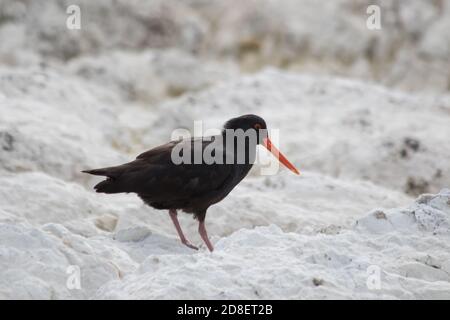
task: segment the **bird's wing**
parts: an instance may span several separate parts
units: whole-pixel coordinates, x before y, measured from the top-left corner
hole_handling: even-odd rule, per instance
[[[194,143],[200,140],[195,138],[170,142],[145,152],[138,156],[136,160],[127,164],[123,165],[124,170],[115,183],[119,183],[129,190],[124,192],[135,192],[143,195],[156,201],[162,200],[167,201],[192,197],[198,195],[202,195],[220,189],[227,180],[232,177],[233,171],[232,165],[220,164],[207,164],[203,163],[199,164],[186,163],[176,164],[172,161],[172,151],[175,146],[181,143],[190,145],[192,148]],[[202,139],[202,150],[212,142]]]

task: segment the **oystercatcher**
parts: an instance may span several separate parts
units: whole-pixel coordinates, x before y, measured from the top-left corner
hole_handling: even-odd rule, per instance
[[[148,205],[157,209],[167,209],[182,243],[193,249],[199,249],[187,240],[180,226],[177,216],[177,210],[181,210],[187,213],[192,213],[199,222],[198,232],[209,250],[213,252],[213,246],[209,240],[205,226],[205,215],[209,207],[225,198],[236,185],[247,175],[253,164],[257,145],[261,144],[277,157],[280,162],[297,175],[299,171],[274,147],[268,136],[266,123],[261,117],[254,115],[244,115],[232,119],[226,122],[220,135],[200,138],[181,139],[167,143],[140,154],[134,161],[117,166],[82,171],[94,175],[104,176],[108,178],[94,186],[96,192],[109,194],[118,193],[135,193]],[[199,150],[200,160],[194,153]],[[207,154],[215,160],[206,159]],[[244,138],[240,139],[238,132],[242,134]],[[253,133],[254,139],[251,139]]]

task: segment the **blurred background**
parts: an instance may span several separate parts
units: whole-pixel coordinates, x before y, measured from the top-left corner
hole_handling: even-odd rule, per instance
[[[450,90],[449,42],[450,4],[445,0],[405,0],[384,1],[368,0],[320,2],[311,0],[258,0],[242,1],[232,0],[126,1],[117,0],[75,1],[52,0],[48,1],[2,0],[0,4],[1,63],[8,66],[51,65],[77,64],[76,72],[85,77],[99,76],[102,58],[108,57],[120,65],[133,58],[138,59],[145,53],[156,52],[166,59],[177,57],[177,60],[219,63],[221,71],[255,72],[269,65],[288,70],[349,76],[378,82],[388,86],[408,90],[427,90],[443,92]],[[78,5],[81,11],[81,30],[66,29],[67,8],[71,5]],[[369,14],[365,12],[370,5],[378,5],[381,11],[381,30],[369,30],[366,25]],[[161,73],[172,73],[173,81],[164,94],[175,97],[190,89],[176,84],[176,69]],[[128,93],[135,99],[162,98],[155,93],[155,98],[140,92],[138,88],[130,87]],[[97,69],[89,70],[89,63],[96,65]],[[207,84],[198,82],[196,89]],[[129,65],[130,71],[136,71]]]

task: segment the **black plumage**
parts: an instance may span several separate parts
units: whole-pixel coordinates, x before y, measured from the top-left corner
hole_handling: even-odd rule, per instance
[[[266,132],[260,134],[260,129],[266,129],[265,121],[260,117],[253,115],[247,115],[232,119],[225,124],[222,136],[215,136],[204,138],[194,138],[170,142],[152,149],[141,154],[133,161],[118,166],[82,171],[90,174],[108,177],[107,179],[97,184],[94,188],[97,192],[110,194],[117,193],[135,193],[148,205],[157,209],[168,209],[182,242],[190,247],[196,248],[185,239],[178,222],[176,210],[180,209],[187,213],[192,213],[199,222],[199,232],[208,247],[212,252],[213,248],[208,239],[204,223],[206,212],[210,206],[220,201],[247,175],[253,164],[252,154],[256,151],[256,145],[268,137]],[[226,164],[226,158],[230,157],[236,160],[239,152],[236,145],[232,148],[227,148],[226,139],[221,139],[225,134],[225,129],[233,130],[240,129],[245,131],[249,129],[257,129],[257,137],[256,141],[245,140],[245,162],[240,164],[236,163]],[[183,152],[194,150],[196,143],[200,146],[202,152],[215,142],[215,152],[221,155],[222,163],[206,163],[203,158],[200,163],[194,163],[194,152],[190,153],[188,163],[175,164],[173,160],[174,147]]]

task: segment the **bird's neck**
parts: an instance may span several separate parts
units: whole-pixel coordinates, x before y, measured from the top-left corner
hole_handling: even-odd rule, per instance
[[[224,147],[226,151],[228,157],[233,156],[234,164],[245,165],[249,166],[249,170],[255,161],[256,157],[256,150],[257,142],[249,138],[244,138],[231,135],[227,135],[223,130],[222,136]]]

